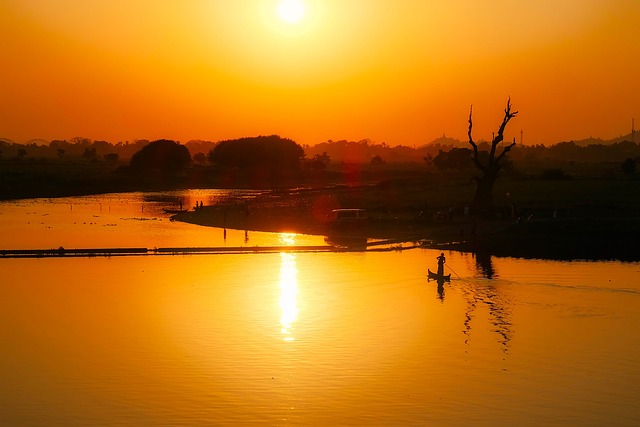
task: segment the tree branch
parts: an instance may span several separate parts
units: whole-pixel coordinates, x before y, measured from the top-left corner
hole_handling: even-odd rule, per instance
[[[500,161],[505,155],[508,152],[516,145],[515,136],[513,142],[509,145],[504,147],[504,148],[500,155],[496,158],[496,162],[499,163]]]
[[[497,145],[503,141],[505,129],[510,120],[515,117],[519,113],[516,111],[511,113],[511,105],[510,98],[509,96],[504,112],[505,114],[502,122],[498,130],[498,134],[493,136],[492,140],[491,149],[489,157],[489,163],[490,167],[494,163],[499,161],[510,148],[504,150],[498,158],[495,158],[495,154]]]
[[[474,163],[478,169],[480,169],[484,173],[488,172],[487,168],[480,162],[477,144],[473,141],[472,132],[473,123],[472,120],[472,106],[471,104],[468,122],[469,123],[468,130],[468,135],[469,143],[473,149],[473,155]]]
[[[468,127],[468,136],[469,142],[472,146],[473,147],[475,152],[477,152],[477,146],[472,137],[472,125],[473,127],[472,118],[472,108],[473,106],[471,104],[468,122],[469,126]]]
[[[510,120],[515,117],[518,113],[517,111],[511,112],[511,107],[510,96],[507,101],[507,105],[504,111],[505,113],[502,123],[498,131],[498,135],[494,139],[492,145],[496,145],[502,141],[505,128]]]

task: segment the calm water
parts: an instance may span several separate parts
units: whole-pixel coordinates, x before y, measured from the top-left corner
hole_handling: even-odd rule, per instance
[[[275,253],[269,254],[31,259],[0,259],[0,425],[455,425],[529,425],[632,426],[640,424],[640,368],[637,360],[640,319],[640,263],[597,262],[557,262],[478,257],[445,251],[453,280],[442,288],[424,278],[428,267],[434,269],[438,252],[422,249],[391,252],[329,253]],[[1,248],[69,247],[323,244],[323,237],[228,231],[226,242],[222,230],[170,222],[162,211],[166,198],[134,193],[125,195],[0,203]],[[220,197],[216,192],[176,193],[183,197]]]

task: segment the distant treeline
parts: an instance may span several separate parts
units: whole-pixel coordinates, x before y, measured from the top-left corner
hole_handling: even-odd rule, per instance
[[[469,149],[469,156],[471,147],[464,142],[442,138],[424,146],[416,147],[401,146],[391,147],[384,144],[374,144],[367,140],[357,142],[349,141],[330,141],[312,146],[304,146],[305,154],[309,158],[319,155],[326,155],[333,161],[356,163],[368,163],[377,158],[381,158],[385,162],[389,163],[398,162],[429,162],[441,153]],[[628,158],[636,159],[640,157],[640,145],[627,140],[613,143],[593,144],[583,146],[573,142],[562,142],[551,146],[539,145],[522,145],[518,144],[509,152],[509,156],[514,163],[535,161],[543,162],[547,161],[588,163],[609,162],[621,162]],[[480,151],[490,151],[490,144],[486,142],[479,142],[478,146]]]
[[[423,146],[389,146],[384,143],[377,144],[369,140],[353,141],[326,141],[313,146],[303,145],[304,155],[308,160],[319,159],[336,163],[431,163],[441,152],[445,153],[470,147],[463,141],[443,137]],[[149,144],[150,140],[137,140],[133,142],[121,142],[115,143],[78,137],[70,140],[39,141],[26,144],[21,144],[0,138],[0,159],[31,159],[36,160],[52,158],[64,159],[83,158],[89,161],[118,161],[129,162],[133,155]],[[627,159],[640,159],[640,147],[629,134],[628,139],[619,138],[611,141],[594,140],[602,143],[564,142],[548,146],[542,145],[525,145],[517,144],[508,155],[515,164],[522,162],[544,162],[548,161],[588,163],[605,162],[621,162]],[[213,149],[223,141],[216,142],[199,140],[193,140],[185,143],[195,164],[207,164]],[[479,142],[479,150],[486,150],[490,148],[488,142]]]

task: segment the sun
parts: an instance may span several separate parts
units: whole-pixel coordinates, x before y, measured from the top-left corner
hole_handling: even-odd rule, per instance
[[[287,23],[294,24],[299,22],[305,17],[306,11],[305,3],[301,0],[281,0],[277,7],[277,11],[280,18]]]

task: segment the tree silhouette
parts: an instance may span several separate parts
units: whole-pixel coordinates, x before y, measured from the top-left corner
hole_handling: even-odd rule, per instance
[[[97,158],[97,152],[95,147],[86,147],[84,151],[82,157],[88,160],[93,160]]]
[[[477,144],[473,141],[472,132],[473,123],[472,120],[472,105],[471,107],[468,122],[468,135],[469,143],[473,149],[473,162],[482,175],[473,177],[472,180],[476,181],[476,192],[471,207],[473,213],[491,212],[493,208],[493,188],[499,173],[503,166],[503,160],[505,156],[516,144],[515,140],[509,145],[503,147],[499,155],[495,155],[499,144],[503,142],[505,129],[510,120],[515,117],[518,113],[517,111],[511,111],[511,102],[509,97],[504,113],[503,119],[497,134],[493,134],[489,154],[485,159],[481,158]]]
[[[185,146],[170,140],[158,140],[150,143],[137,152],[132,156],[130,164],[133,170],[149,170],[156,169],[162,172],[176,172],[184,169],[191,163],[191,157],[189,151]]]
[[[276,135],[266,136],[250,137],[233,140],[222,141],[209,152],[208,158],[210,162],[224,166],[245,169],[267,169],[271,170],[294,169],[299,168],[301,160],[304,156],[304,151],[302,147],[293,141]]]
[[[200,165],[204,165],[206,163],[207,159],[204,153],[200,152],[199,152],[195,154],[194,153],[193,160],[194,162],[200,164]]]
[[[374,155],[376,156],[372,157],[371,162],[372,165],[380,166],[385,164],[386,163],[382,157],[378,155]]]
[[[462,170],[473,165],[472,152],[469,148],[453,148],[447,152],[440,150],[437,156],[431,159],[434,166],[441,170],[452,169],[457,169]]]
[[[117,153],[108,153],[103,156],[105,160],[111,163],[116,163],[119,159],[119,154]]]
[[[311,159],[305,160],[304,165],[306,168],[317,171],[324,170],[327,166],[330,161],[329,156],[324,151],[323,155],[317,154]]]

